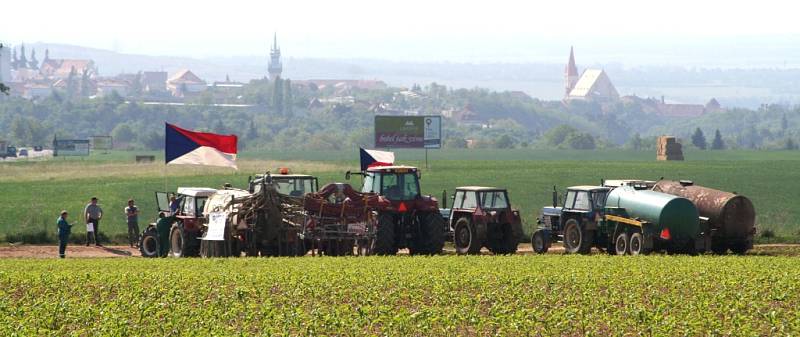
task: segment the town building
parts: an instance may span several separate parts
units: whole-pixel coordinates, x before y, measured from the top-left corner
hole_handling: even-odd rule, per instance
[[[277,36],[275,32],[272,48],[271,46],[270,59],[268,65],[268,72],[270,80],[274,80],[280,77],[282,72],[281,52],[279,47],[277,43]]]
[[[166,83],[168,79],[168,74],[164,71],[143,71],[141,78],[141,87],[144,92],[151,93],[162,93],[167,91]]]
[[[129,95],[131,88],[130,82],[124,80],[118,79],[101,79],[96,82],[96,96],[104,96],[109,95],[114,92],[123,97],[127,97]]]
[[[8,83],[12,81],[11,72],[11,48],[7,45],[3,45],[0,49],[0,83]]]
[[[176,97],[183,97],[205,91],[207,88],[207,82],[203,80],[189,70],[186,69],[179,71],[167,80],[167,89]]]
[[[614,102],[619,100],[619,94],[607,75],[603,69],[585,69],[581,75],[577,77],[578,71],[575,62],[573,49],[571,47],[569,60],[565,70],[565,100],[580,100],[600,102]]]
[[[49,50],[45,50],[45,56],[40,67],[39,72],[44,78],[64,79],[69,77],[73,70],[77,76],[81,76],[85,73],[88,77],[93,78],[98,75],[97,68],[93,60],[85,59],[54,59],[49,57]]]

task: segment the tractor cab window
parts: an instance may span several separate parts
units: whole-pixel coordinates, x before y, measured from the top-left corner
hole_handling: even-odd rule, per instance
[[[467,191],[464,197],[464,200],[461,208],[468,209],[477,208],[477,198],[476,193],[471,191]]]
[[[608,191],[596,191],[592,192],[592,197],[593,209],[595,210],[599,210],[604,208]]]
[[[456,208],[463,208],[462,206],[465,194],[465,192],[463,191],[457,191],[455,194],[452,207],[455,209]]]
[[[573,209],[580,210],[587,210],[587,211],[592,209],[591,204],[589,197],[589,193],[586,191],[578,191],[575,195],[575,202],[573,208]]]
[[[313,181],[310,179],[276,179],[275,181],[277,190],[280,194],[298,197],[302,196],[306,193],[313,192]]]
[[[567,209],[572,209],[575,200],[575,196],[576,192],[574,191],[568,191],[566,196],[564,200],[564,204],[563,207]]]
[[[208,198],[209,197],[197,197],[196,200],[196,217],[203,217],[205,203],[207,202]]]
[[[481,205],[483,209],[503,209],[508,207],[508,201],[507,203],[506,193],[502,191],[492,191],[490,192],[484,192],[480,193]]]
[[[380,192],[379,183],[380,185],[380,176],[377,176],[373,173],[367,173],[364,177],[362,189],[362,192],[367,193],[367,192],[378,193]]]
[[[390,200],[412,200],[418,197],[419,193],[419,188],[417,176],[414,172],[410,172],[406,173],[386,173],[381,175],[381,194],[386,196]]]
[[[185,215],[190,216],[194,216],[195,214],[195,202],[194,197],[190,196],[185,196],[181,199],[183,199],[182,204],[182,214]]]

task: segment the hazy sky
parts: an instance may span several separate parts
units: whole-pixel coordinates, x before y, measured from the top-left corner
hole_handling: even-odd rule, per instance
[[[656,54],[661,50],[710,41],[720,44],[734,44],[743,36],[780,36],[791,45],[800,34],[796,2],[770,0],[748,1],[671,0],[667,1],[561,1],[462,1],[407,0],[399,1],[358,1],[354,0],[318,1],[285,0],[281,1],[170,1],[166,0],[108,1],[71,0],[41,1],[5,1],[0,16],[0,40],[16,44],[27,42],[67,43],[140,54],[210,57],[266,54],[273,32],[277,31],[280,44],[286,57],[376,58],[399,60],[452,61],[561,61],[570,45],[575,44],[585,55],[594,53],[602,63],[605,51],[621,48],[634,49],[631,42],[638,42]]]

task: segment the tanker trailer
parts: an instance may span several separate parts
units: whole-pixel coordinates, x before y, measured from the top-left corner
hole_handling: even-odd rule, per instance
[[[698,209],[700,216],[707,218],[711,239],[711,250],[717,254],[725,254],[728,249],[737,254],[744,254],[747,250],[752,249],[755,230],[755,211],[752,202],[746,197],[732,193],[695,185],[690,181],[678,181],[660,180],[654,186],[652,190],[686,198],[693,202]]]
[[[665,250],[671,253],[692,253],[705,250],[708,245],[704,231],[699,220],[699,213],[694,204],[688,199],[650,190],[637,190],[629,186],[623,186],[610,191],[606,200],[604,221],[615,247],[616,254],[622,254],[626,253],[637,254],[647,253],[653,250]]]

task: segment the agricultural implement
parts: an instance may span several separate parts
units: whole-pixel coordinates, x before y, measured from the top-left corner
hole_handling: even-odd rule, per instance
[[[443,209],[442,214],[447,217],[448,227],[453,239],[457,254],[478,254],[481,248],[485,247],[495,254],[512,254],[516,252],[518,244],[523,236],[521,220],[518,210],[512,209],[507,191],[500,188],[467,186],[469,187],[458,187],[454,193],[452,209]]]
[[[638,190],[631,186],[613,188],[602,186],[577,186],[568,188],[563,207],[556,206],[558,200],[557,191],[553,191],[553,207],[543,207],[541,216],[538,221],[539,227],[532,236],[533,249],[538,253],[545,253],[554,241],[563,241],[566,253],[588,254],[593,246],[612,254],[622,255],[627,254],[638,255],[663,250],[672,253],[693,253],[704,250],[708,247],[707,236],[699,220],[697,208],[687,199],[649,190]]]
[[[359,173],[363,178],[362,193],[373,193],[385,197],[389,202],[385,204],[380,204],[377,210],[377,229],[373,252],[378,255],[395,255],[399,249],[408,248],[411,255],[422,255],[440,254],[444,245],[444,230],[445,224],[438,208],[438,202],[435,198],[421,194],[419,182],[420,172],[416,167],[404,166],[382,166],[370,168]],[[346,178],[350,179],[351,173],[347,171]]]
[[[737,254],[744,254],[747,250],[752,249],[755,230],[755,210],[751,201],[744,196],[696,185],[690,181],[678,181],[660,180],[654,184],[653,190],[686,198],[692,201],[698,209],[700,216],[707,219],[711,238],[711,250],[717,254],[725,254],[728,249]]]
[[[351,185],[335,183],[326,185],[318,192],[306,194],[303,199],[303,203],[305,214],[301,236],[304,240],[310,244],[312,255],[318,254],[332,256],[352,255],[354,245],[358,255],[372,255],[377,231],[377,221],[376,210],[387,207],[389,203],[386,199],[374,193],[360,193],[354,190]]]

